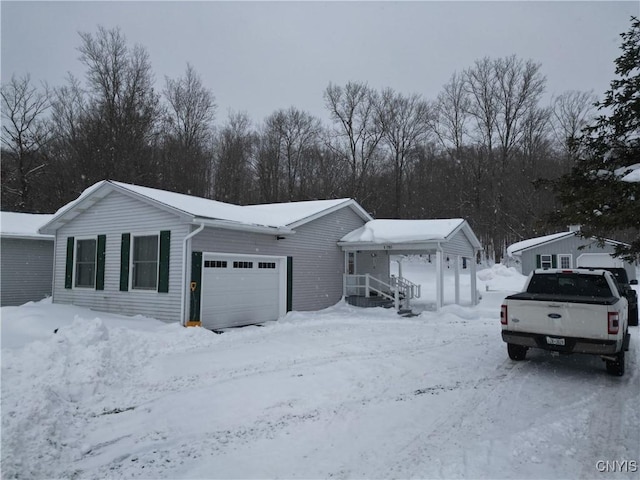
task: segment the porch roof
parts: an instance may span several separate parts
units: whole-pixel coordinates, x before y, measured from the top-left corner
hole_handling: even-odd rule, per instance
[[[440,248],[446,249],[446,243],[462,231],[473,250],[481,250],[481,244],[465,219],[456,218],[454,219],[407,220],[384,219],[369,221],[363,226],[342,237],[338,244],[344,250],[390,250],[399,251],[403,250],[412,251],[420,250],[428,251]]]

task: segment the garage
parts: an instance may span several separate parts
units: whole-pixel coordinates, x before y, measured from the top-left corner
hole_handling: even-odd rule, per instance
[[[203,327],[214,330],[260,323],[277,319],[286,313],[286,257],[237,255],[204,253],[202,257],[201,278],[201,321]]]

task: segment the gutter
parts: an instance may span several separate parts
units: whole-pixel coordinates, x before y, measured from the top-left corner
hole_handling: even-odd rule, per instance
[[[180,321],[181,325],[186,326],[186,300],[188,293],[186,281],[187,275],[188,274],[187,269],[188,264],[187,259],[187,244],[190,239],[202,231],[205,227],[204,223],[200,223],[198,228],[184,237],[183,242],[182,274],[182,280],[183,292],[181,296]]]
[[[291,235],[295,233],[293,229],[286,227],[274,227],[251,224],[246,224],[233,221],[223,220],[209,220],[202,218],[197,218],[192,222],[194,223],[211,227],[239,231],[257,233],[271,235]]]

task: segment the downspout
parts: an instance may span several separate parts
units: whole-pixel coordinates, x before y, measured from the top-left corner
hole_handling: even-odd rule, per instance
[[[205,227],[204,223],[200,223],[198,228],[184,237],[183,242],[182,276],[182,280],[183,292],[181,296],[180,322],[183,327],[186,323],[186,299],[188,295],[188,286],[186,280],[188,274],[187,269],[187,244],[190,239],[202,231]]]
[[[51,284],[51,298],[52,304],[54,301],[55,287],[56,285],[55,280],[56,274],[56,267],[57,263],[56,260],[57,244],[58,232],[56,231],[54,236],[53,247],[53,267],[52,272],[53,272]]]
[[[443,266],[444,254],[443,249],[440,242],[437,242],[436,255],[436,262],[437,266],[436,277],[436,310],[439,311],[443,305],[444,301],[444,297],[443,272]]]

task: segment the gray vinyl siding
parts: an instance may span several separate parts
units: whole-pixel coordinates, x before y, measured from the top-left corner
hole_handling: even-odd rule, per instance
[[[1,256],[0,301],[0,306],[21,305],[30,301],[37,301],[51,295],[52,287],[53,258],[54,244],[53,240],[48,240],[1,238],[0,243]]]
[[[293,256],[293,309],[300,311],[318,310],[332,305],[339,301],[342,295],[342,275],[344,271],[344,254],[336,244],[344,235],[364,225],[365,221],[348,206],[296,228],[296,234],[278,241],[274,235],[268,235],[220,229],[207,228],[192,239],[192,251],[262,255]]]
[[[445,254],[454,255],[458,255],[464,257],[470,258],[474,258],[474,250],[472,245],[464,232],[460,229],[447,243],[443,244],[443,249],[445,250]]]
[[[589,253],[614,253],[614,246],[606,244],[600,247],[593,240],[582,238],[578,236],[568,236],[552,242],[530,248],[521,253],[521,258],[522,274],[527,275],[536,268],[536,255],[547,255],[572,254],[572,267],[576,266],[577,257],[582,254]],[[585,246],[585,249],[579,250],[579,246]]]
[[[57,231],[53,302],[78,305],[96,310],[127,315],[145,315],[165,321],[180,321],[180,313],[182,286],[182,240],[188,232],[189,225],[181,222],[179,217],[118,192],[112,192]],[[169,278],[169,293],[136,290],[120,291],[120,269],[121,237],[122,233],[141,234],[158,234],[162,230],[171,230]],[[106,235],[105,279],[104,290],[80,288],[65,289],[65,268],[67,237],[81,238],[94,237],[100,234]]]
[[[360,275],[369,274],[383,281],[388,282],[390,274],[390,266],[389,251],[366,251],[361,251],[356,254],[356,273]]]

